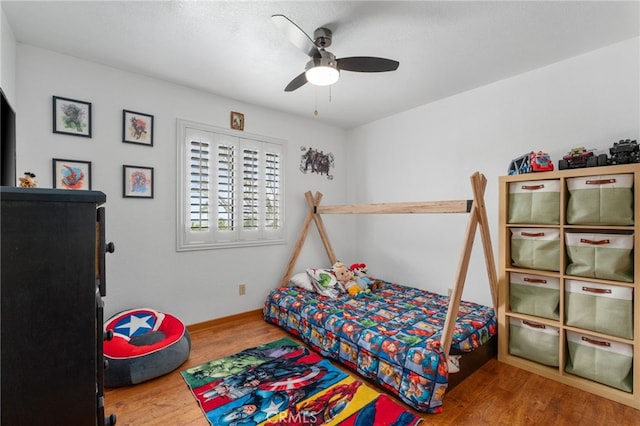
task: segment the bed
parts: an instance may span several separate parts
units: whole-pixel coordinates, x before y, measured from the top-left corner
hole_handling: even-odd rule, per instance
[[[378,280],[382,287],[372,292],[362,292],[355,296],[344,294],[334,299],[299,287],[282,287],[271,291],[265,303],[264,312],[265,320],[281,327],[295,335],[320,354],[335,360],[386,389],[417,410],[432,413],[441,411],[443,397],[449,381],[447,361],[440,344],[450,297],[385,281]],[[489,342],[497,330],[496,316],[492,308],[473,303],[461,301],[458,318],[454,329],[451,352],[455,354],[468,353]]]
[[[458,375],[466,376],[495,354],[497,323],[494,308],[461,300],[470,256],[477,228],[481,234],[493,307],[497,306],[496,273],[483,198],[487,179],[478,172],[471,176],[473,200],[321,206],[322,193],[307,192],[305,196],[309,205],[309,210],[283,277],[278,287],[270,292],[265,302],[263,313],[266,321],[277,325],[297,336],[314,350],[340,363],[387,390],[418,411],[430,413],[441,413],[446,390],[453,382],[458,383],[461,379],[453,379]],[[468,213],[468,219],[465,239],[451,296],[445,296],[409,286],[377,279],[378,289],[359,293],[354,296],[344,293],[329,296],[320,294],[306,286],[291,284],[292,272],[312,222],[315,222],[331,264],[337,261],[329,240],[321,214],[365,214]],[[458,365],[462,367],[461,371],[453,374]]]

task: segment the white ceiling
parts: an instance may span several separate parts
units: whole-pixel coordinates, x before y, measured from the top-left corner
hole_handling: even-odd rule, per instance
[[[311,118],[317,105],[319,114],[315,119],[340,127],[349,128],[621,41],[640,35],[640,1],[594,1],[302,1],[142,1],[13,1],[1,0],[1,4],[17,41],[195,88],[233,99]],[[317,27],[326,26],[334,32],[333,45],[328,49],[339,58],[350,56],[378,56],[398,60],[401,64],[396,72],[368,74],[343,71],[339,81],[329,89],[306,85],[294,92],[285,93],[283,88],[303,70],[308,58],[293,46],[269,19],[274,14],[284,14],[311,36]]]

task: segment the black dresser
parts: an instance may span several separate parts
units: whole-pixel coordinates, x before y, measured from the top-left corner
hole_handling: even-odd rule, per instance
[[[106,252],[113,252],[113,243],[105,244],[105,193],[94,191],[76,191],[34,188],[0,187],[0,256],[1,260],[0,327],[0,421],[2,425],[115,425],[115,415],[104,416],[103,368],[103,298],[106,294],[104,258]]]

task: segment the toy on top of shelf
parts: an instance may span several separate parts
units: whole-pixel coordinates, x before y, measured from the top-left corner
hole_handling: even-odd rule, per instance
[[[609,149],[610,157],[608,163],[612,165],[634,163],[640,162],[640,150],[636,140],[625,139],[618,142],[614,142],[613,146]]]
[[[512,160],[509,167],[508,174],[513,175],[530,173],[534,172],[551,171],[553,170],[553,163],[547,153],[540,151],[536,152],[532,151]]]
[[[36,176],[34,173],[30,172],[25,172],[23,177],[19,177],[19,187],[28,188],[33,188],[37,187],[37,182],[35,178]]]
[[[536,153],[532,152],[530,154],[530,162],[533,172],[552,171],[554,170],[554,166],[552,161],[548,153],[540,151]]]
[[[558,170],[579,168],[601,166],[603,166],[607,164],[606,154],[601,154],[596,156],[593,149],[586,150],[583,146],[574,148],[558,162]]]
[[[528,153],[523,155],[512,160],[509,166],[508,173],[510,175],[515,175],[519,174],[530,173],[531,171],[530,157],[530,153]]]

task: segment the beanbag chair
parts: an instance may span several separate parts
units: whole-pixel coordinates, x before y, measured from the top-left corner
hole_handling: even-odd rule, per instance
[[[121,312],[108,319],[104,326],[105,332],[113,332],[113,338],[104,342],[104,356],[108,363],[104,376],[104,386],[109,387],[117,387],[137,384],[166,374],[178,368],[189,356],[191,344],[188,331],[183,323],[173,315],[146,308],[141,308]]]

